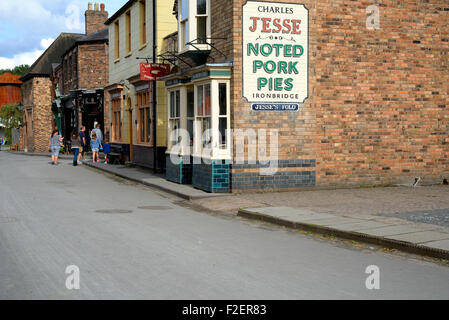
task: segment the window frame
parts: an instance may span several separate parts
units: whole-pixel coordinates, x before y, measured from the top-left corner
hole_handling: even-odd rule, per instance
[[[126,37],[126,50],[127,54],[133,53],[132,52],[132,33],[131,35],[132,30],[131,11],[132,10],[130,10],[126,12],[125,17],[125,22],[126,29],[125,27]]]
[[[198,0],[179,0],[178,19],[178,35],[179,33],[178,50],[180,52],[184,52],[197,49],[185,44],[196,39],[195,46],[202,50],[211,50],[210,45],[206,44],[208,38],[209,40],[211,36],[211,23],[210,4],[210,0],[206,0],[206,14],[198,14],[197,8]],[[201,18],[206,18],[205,25],[206,23],[206,32],[204,41],[198,41],[198,20]],[[189,4],[187,17],[182,16],[183,8],[182,8],[184,1],[188,1]]]
[[[173,130],[174,131],[174,127],[177,123],[177,129],[183,128],[182,121],[182,98],[183,96],[180,88],[175,88],[168,91],[168,149],[172,148],[179,145],[180,141],[179,140],[180,135],[177,135],[177,141],[176,143],[171,139]],[[178,100],[176,95],[178,94]],[[172,107],[173,101],[174,103]],[[175,104],[179,103],[179,105]],[[174,113],[172,112],[174,109]]]
[[[114,54],[115,60],[121,59],[120,58],[120,22],[118,19],[114,24]]]
[[[112,141],[114,142],[118,142],[120,143],[122,139],[121,131],[122,123],[121,119],[122,115],[122,105],[121,94],[116,98],[112,98],[111,101],[112,123],[112,129],[111,127],[112,135]]]
[[[139,1],[140,19],[140,45],[144,45],[147,43],[146,24],[147,15],[146,12],[146,0],[141,0]]]
[[[152,146],[154,145],[153,128],[152,114],[153,112],[151,100],[151,88],[147,88],[136,92],[136,106],[137,112],[136,119],[137,117],[136,136],[138,144]],[[145,138],[142,140],[142,136]]]

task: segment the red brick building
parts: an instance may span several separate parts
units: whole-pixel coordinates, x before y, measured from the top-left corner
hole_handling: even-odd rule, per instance
[[[97,3],[94,9],[89,2],[89,7],[85,14],[86,20],[86,34],[78,34],[62,33],[34,64],[22,78],[24,95],[24,125],[21,129],[21,149],[31,152],[48,152],[48,140],[54,128],[58,128],[64,137],[68,137],[72,129],[77,128],[82,124],[89,128],[93,128],[94,121],[103,122],[103,88],[108,80],[108,33],[104,25],[108,15],[102,3],[101,8]]]
[[[55,125],[54,118],[52,111],[52,103],[54,96],[54,89],[50,77],[53,64],[60,62],[62,54],[72,46],[77,39],[84,36],[80,34],[62,33],[59,36],[50,46],[33,64],[27,72],[20,79],[23,83],[24,126],[20,130],[20,149],[30,152],[47,152],[49,138]]]
[[[85,126],[88,132],[94,128],[94,123],[99,123],[104,131],[104,88],[108,83],[108,69],[109,65],[108,50],[108,30],[104,24],[108,17],[108,13],[104,9],[104,4],[100,10],[90,10],[86,11],[86,31],[91,32],[77,40],[73,46],[62,55],[61,73],[62,71],[62,82],[60,102],[62,116],[61,123],[63,134],[68,136],[73,129]],[[92,27],[88,23],[95,23]],[[103,27],[100,31],[96,29]]]
[[[167,156],[167,177],[172,181],[192,183],[195,187],[212,192],[239,192],[265,190],[288,190],[317,187],[387,185],[413,182],[416,176],[423,178],[423,183],[441,183],[449,174],[449,31],[447,27],[449,6],[446,0],[432,0],[424,2],[382,1],[324,1],[292,0],[285,1],[207,0],[178,0],[177,5],[179,49],[171,57],[180,59],[174,73],[166,79],[167,94],[174,108],[168,122],[192,132],[193,144],[180,146],[177,139],[170,144]],[[254,153],[253,146],[265,145],[259,133],[260,129],[278,131],[273,137],[279,144],[271,151],[277,155],[277,172],[267,175],[261,173],[266,166],[259,155],[254,163],[239,163],[235,152],[243,145],[246,159]],[[226,127],[230,129],[257,132],[257,139],[238,142],[233,139],[224,144],[219,142]],[[209,161],[192,162],[203,155],[206,145],[212,141]],[[181,156],[181,164],[175,164],[168,158],[173,154]],[[206,127],[216,131],[211,137],[201,135]],[[265,150],[270,154],[269,143]]]

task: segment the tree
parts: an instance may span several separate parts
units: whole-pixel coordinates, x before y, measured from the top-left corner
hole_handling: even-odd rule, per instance
[[[15,75],[23,75],[27,72],[30,67],[29,65],[22,65],[24,64],[17,66],[12,69],[0,69],[0,75],[5,73],[9,72]]]
[[[11,132],[12,129],[20,127],[22,123],[23,115],[24,114],[23,109],[20,108],[18,104],[7,104],[0,107],[0,122],[5,126],[6,130],[7,141],[12,141]]]

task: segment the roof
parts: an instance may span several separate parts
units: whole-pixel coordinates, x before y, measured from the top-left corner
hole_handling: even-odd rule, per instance
[[[96,32],[86,35],[84,35],[80,38],[74,42],[74,44],[65,51],[61,56],[62,57],[64,56],[72,50],[78,45],[91,43],[100,42],[108,42],[109,40],[109,30],[110,29],[106,28]]]
[[[66,52],[75,42],[75,41],[84,36],[83,34],[65,33],[61,33],[58,37],[33,64],[28,70],[26,74],[20,78],[21,81],[25,81],[35,76],[45,76],[49,77],[51,72],[53,63],[59,63],[64,52]]]
[[[115,13],[105,22],[105,25],[109,25],[120,16],[138,0],[130,0]]]
[[[5,73],[1,75],[0,76],[0,84],[23,84],[21,83],[23,82],[18,79],[22,76],[18,75],[13,75],[12,73],[8,72]]]
[[[109,32],[108,28],[104,28],[106,29],[103,29],[94,33],[89,34],[82,37],[75,42],[77,43],[93,42],[100,41],[108,41],[109,37]]]

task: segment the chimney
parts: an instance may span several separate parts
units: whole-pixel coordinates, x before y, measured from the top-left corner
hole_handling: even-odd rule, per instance
[[[88,9],[85,13],[85,31],[86,35],[97,32],[101,30],[106,28],[105,23],[108,18],[108,13],[105,9],[105,5],[102,3],[100,7],[98,2],[94,4],[94,10],[92,10],[92,2],[88,2]],[[101,7],[101,11],[100,8]]]

